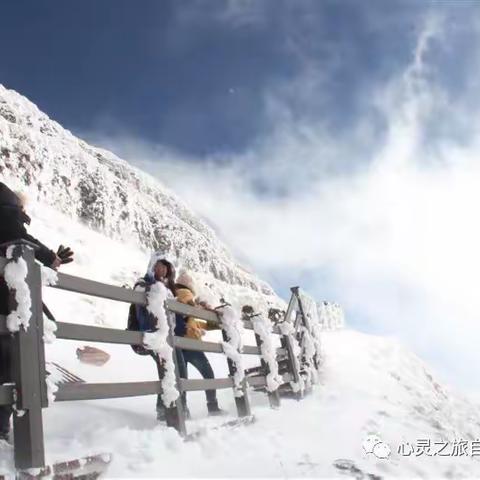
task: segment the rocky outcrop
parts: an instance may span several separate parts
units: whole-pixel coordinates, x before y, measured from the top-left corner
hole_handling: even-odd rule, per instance
[[[271,287],[238,264],[210,227],[196,216],[183,202],[157,180],[133,167],[110,152],[90,145],[73,135],[43,113],[32,103],[14,91],[6,89],[0,85],[0,173],[3,178],[17,185],[26,186],[32,196],[81,221],[113,238],[136,243],[147,249],[162,249],[171,256],[182,259],[183,266],[196,272],[206,273],[223,282],[244,287],[269,296],[275,296]]]

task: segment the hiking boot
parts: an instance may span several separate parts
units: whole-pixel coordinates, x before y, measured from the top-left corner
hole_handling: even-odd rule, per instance
[[[220,416],[226,414],[226,412],[220,408],[219,409],[218,402],[214,401],[216,402],[207,403],[207,407],[209,416]]]

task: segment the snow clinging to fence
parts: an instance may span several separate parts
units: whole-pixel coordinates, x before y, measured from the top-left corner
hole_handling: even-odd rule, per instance
[[[167,341],[169,334],[170,328],[165,308],[165,304],[168,294],[166,287],[160,282],[155,282],[150,288],[147,294],[147,309],[157,320],[157,331],[144,334],[144,345],[155,352],[164,363],[165,373],[162,382],[162,392],[161,396],[166,406],[170,406],[180,396],[176,386],[175,367],[173,356],[173,348],[169,345]]]
[[[21,326],[27,331],[31,315],[31,300],[30,291],[26,279],[28,272],[27,264],[23,258],[18,258],[13,261],[13,251],[15,247],[12,246],[7,249],[7,258],[10,260],[4,270],[4,278],[9,288],[14,291],[16,303],[16,309],[11,311],[7,317],[7,328],[12,332],[18,332]]]
[[[235,370],[233,377],[234,383],[234,392],[236,397],[243,397],[243,392],[242,385],[245,375],[241,351],[243,344],[242,338],[243,324],[236,311],[231,306],[227,306],[223,308],[222,324],[223,328],[226,333],[228,340],[222,343],[225,355],[233,362]]]

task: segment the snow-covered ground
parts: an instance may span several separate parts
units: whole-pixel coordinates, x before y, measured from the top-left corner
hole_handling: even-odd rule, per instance
[[[478,407],[436,382],[426,365],[394,340],[371,336],[346,329],[324,332],[322,338],[325,358],[319,382],[312,394],[302,401],[283,400],[280,410],[270,410],[265,394],[251,392],[252,408],[257,420],[252,426],[213,428],[236,417],[232,390],[219,391],[219,403],[229,414],[221,418],[208,418],[203,392],[190,393],[188,397],[193,419],[187,422],[188,432],[205,431],[196,441],[184,442],[175,431],[156,422],[153,396],[111,400],[58,403],[43,411],[47,461],[52,462],[66,460],[93,453],[113,452],[113,460],[108,472],[109,477],[333,477],[348,475],[352,478],[398,477],[409,478],[480,478],[480,456],[407,455],[397,452],[402,443],[415,446],[422,441],[430,440],[433,452],[441,447],[434,442],[464,440],[472,444],[480,435],[480,416]],[[30,205],[33,221],[31,231],[48,245],[67,244],[76,251],[75,262],[63,268],[65,272],[118,285],[131,284],[146,268],[148,253],[135,246],[115,241],[91,230],[45,205]],[[137,381],[157,378],[153,361],[134,354],[128,346],[97,345],[112,356],[102,368],[78,362],[75,351],[83,342],[56,340],[47,346],[47,359],[61,364],[87,381]],[[45,300],[58,320],[125,328],[128,305],[46,288]],[[378,436],[392,450],[388,459],[380,459],[364,451],[364,442],[371,435]],[[0,473],[12,472],[12,447],[2,442],[0,446]],[[228,374],[224,356],[211,354],[210,358],[217,377]],[[242,293],[238,286],[224,285],[224,289],[239,303],[246,301],[249,292]],[[219,339],[218,333],[210,332],[209,339]],[[251,332],[245,342],[253,345]],[[254,358],[244,357],[252,364]],[[389,453],[385,444],[382,451]]]

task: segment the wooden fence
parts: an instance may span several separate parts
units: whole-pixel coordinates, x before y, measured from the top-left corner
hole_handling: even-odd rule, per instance
[[[0,335],[9,335],[12,347],[11,370],[11,384],[0,385],[0,404],[13,406],[14,446],[15,467],[19,470],[44,467],[45,462],[42,409],[48,407],[45,360],[41,268],[35,261],[34,251],[27,242],[20,241],[12,245],[11,259],[0,257],[0,276],[7,264],[21,258],[26,262],[28,272],[26,277],[31,299],[31,312],[28,327],[12,334],[8,329],[6,316],[0,316]],[[54,401],[70,401],[114,398],[158,394],[162,392],[161,380],[151,381],[115,383],[67,383],[59,385]],[[58,272],[58,281],[53,288],[131,304],[147,305],[147,294]],[[143,345],[143,333],[139,332],[61,322],[57,322],[56,338],[61,339],[131,345]],[[245,377],[242,387],[243,397],[234,396],[238,415],[244,417],[251,414],[247,385],[258,388],[266,386],[267,364],[261,356],[261,338],[255,334],[256,345],[243,347],[240,354],[260,356],[260,365],[256,375]],[[227,357],[229,377],[210,379],[180,379],[176,357],[174,353],[177,390],[181,393],[191,391],[233,388],[236,365]],[[273,325],[272,332],[280,337],[280,347],[276,352],[283,365],[283,380],[286,384],[299,381],[301,374],[301,356],[295,361],[292,339],[289,335],[282,335],[279,325]],[[175,336],[171,327],[168,339],[169,344],[175,348],[212,353],[224,354],[223,344]],[[167,298],[165,311],[216,322],[221,326],[221,317],[218,313],[183,304]],[[308,319],[304,313],[298,287],[294,287],[283,322],[294,322],[297,332],[300,323],[308,327]],[[167,424],[177,429],[182,435],[186,434],[185,417],[180,395],[175,404],[166,409]],[[280,404],[279,391],[269,392],[265,387],[271,407],[277,408]],[[11,291],[9,297],[9,311],[16,310],[15,294]],[[243,322],[246,329],[254,330],[252,321],[244,315]],[[223,339],[228,341],[227,331],[222,330]],[[296,318],[292,318],[294,310],[297,314]],[[302,393],[296,393],[299,399]]]

